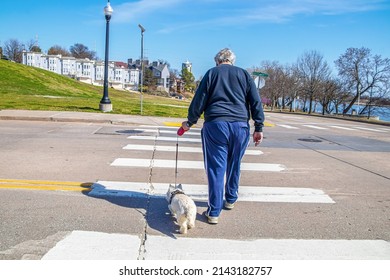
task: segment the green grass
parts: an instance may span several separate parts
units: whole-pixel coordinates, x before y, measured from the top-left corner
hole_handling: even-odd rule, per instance
[[[41,110],[70,111],[99,112],[99,104],[103,94],[103,87],[89,85],[45,70],[19,64],[8,61],[0,60],[0,110],[9,109]],[[143,94],[143,115],[152,116],[160,116],[186,118],[189,102],[188,101],[178,100],[167,97],[160,97],[152,95]],[[113,111],[110,113],[136,115],[140,115],[140,94],[135,92],[121,91],[109,88],[109,97],[113,105]]]

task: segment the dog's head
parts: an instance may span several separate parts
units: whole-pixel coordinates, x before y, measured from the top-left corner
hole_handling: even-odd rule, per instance
[[[177,194],[184,194],[184,192],[181,184],[174,186],[170,184],[166,195],[166,198],[169,203],[171,202],[173,197]]]

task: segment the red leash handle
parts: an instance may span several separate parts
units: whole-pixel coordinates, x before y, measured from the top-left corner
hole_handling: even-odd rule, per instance
[[[180,127],[177,132],[178,137],[179,136],[182,136],[185,132],[186,131],[182,128],[184,127]]]

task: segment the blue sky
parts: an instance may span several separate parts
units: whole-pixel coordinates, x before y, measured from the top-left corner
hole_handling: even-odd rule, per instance
[[[209,68],[214,66],[213,56],[222,48],[230,47],[237,55],[236,65],[245,68],[259,66],[263,60],[277,61],[283,64],[292,64],[306,51],[315,50],[322,54],[332,68],[336,59],[350,47],[368,47],[374,53],[390,59],[390,1],[377,0],[228,0],[110,0],[111,5],[114,10],[110,24],[110,60],[125,61],[129,58],[140,58],[140,34],[139,23],[145,27],[144,40],[144,54],[151,60],[162,59],[168,61],[173,69],[181,70],[181,63],[188,60],[193,63],[193,72],[197,79]],[[58,45],[68,48],[76,43],[81,43],[96,51],[100,58],[104,59],[105,25],[103,10],[107,3],[105,0],[53,1],[16,0],[2,2],[0,12],[0,45],[10,39],[17,39],[23,43],[38,38],[39,45],[45,53],[52,45]]]

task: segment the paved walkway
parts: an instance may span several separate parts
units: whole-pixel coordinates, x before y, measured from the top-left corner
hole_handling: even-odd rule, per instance
[[[69,122],[77,122],[100,123],[118,124],[147,125],[166,125],[167,122],[181,123],[184,119],[180,118],[154,117],[149,116],[129,115],[105,113],[69,112],[71,111],[44,111],[22,110],[0,110],[0,120],[25,120],[46,121]]]

